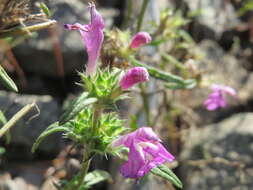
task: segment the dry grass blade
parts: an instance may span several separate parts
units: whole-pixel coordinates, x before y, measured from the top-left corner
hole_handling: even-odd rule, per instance
[[[29,34],[34,31],[46,28],[56,23],[56,21],[48,19],[46,14],[41,11],[40,13],[36,14],[31,14],[30,5],[29,7],[30,1],[31,0],[0,0],[0,38],[8,37],[9,36],[22,35]]]
[[[29,14],[29,0],[0,0],[0,29],[5,29],[16,25],[20,23],[20,19],[25,19]]]

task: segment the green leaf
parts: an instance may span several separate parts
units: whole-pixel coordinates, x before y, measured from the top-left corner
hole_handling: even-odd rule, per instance
[[[89,187],[96,184],[107,180],[112,181],[111,175],[107,172],[102,170],[95,170],[91,172],[86,175],[84,181],[85,185]]]
[[[46,5],[45,3],[41,2],[40,2],[39,6],[44,13],[49,17],[52,15],[49,9]]]
[[[187,42],[193,44],[194,42],[194,41],[190,34],[184,30],[180,30],[178,31],[180,36]]]
[[[64,113],[61,117],[59,121],[59,124],[62,125],[64,124],[75,117],[81,111],[87,106],[91,104],[96,102],[97,100],[97,98],[91,98],[93,97],[88,98],[88,94],[87,92],[83,92],[75,101],[73,101],[69,107]]]
[[[154,67],[141,63],[134,58],[135,57],[130,57],[131,64],[135,66],[145,67],[148,71],[151,76],[157,79],[167,82],[172,82],[182,84],[184,83],[184,79],[181,77],[176,75],[170,74],[172,73],[165,72]]]
[[[3,147],[0,147],[0,156],[4,154],[6,151]]]
[[[177,187],[182,189],[183,188],[183,184],[182,183],[179,179],[173,172],[171,169],[170,169],[165,165],[161,165],[157,167],[152,169],[151,172],[151,173],[155,175],[163,178],[169,181],[174,185]]]
[[[186,69],[184,65],[181,63],[174,57],[168,54],[164,53],[161,54],[161,55],[163,59],[164,59],[169,63],[173,65],[179,69],[181,70],[185,70]]]
[[[167,86],[165,87],[172,89],[190,89],[196,86],[196,80],[194,79],[188,79],[186,80],[181,77],[180,76],[171,74],[172,73],[165,72],[154,67],[149,66],[145,64],[141,63],[134,58],[135,57],[130,57],[130,62],[131,60],[132,65],[137,66],[145,67],[148,71],[151,76],[155,78],[169,83],[165,85]]]
[[[10,90],[11,90],[15,92],[19,91],[18,90],[17,87],[11,78],[10,78],[1,65],[0,66],[0,81],[4,86]]]
[[[56,123],[51,124],[46,130],[41,133],[41,134],[36,140],[32,147],[32,152],[36,152],[35,151],[43,140],[48,136],[54,133],[61,132],[67,132],[70,130],[67,127],[59,126],[58,122],[54,122]]]
[[[3,112],[0,110],[0,125],[3,125],[7,123],[7,120]]]
[[[0,125],[1,127],[5,125],[7,122],[7,120],[3,112],[0,110]],[[8,131],[6,132],[4,137],[5,137],[6,144],[9,144],[11,140],[11,136],[10,131]]]
[[[243,16],[246,12],[251,11],[253,10],[253,0],[249,0],[245,2],[244,2],[243,6],[239,9],[238,14],[239,16]]]

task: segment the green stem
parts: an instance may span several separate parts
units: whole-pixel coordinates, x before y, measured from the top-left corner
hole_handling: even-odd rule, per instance
[[[90,164],[91,160],[90,155],[90,148],[94,147],[93,146],[93,143],[91,142],[87,145],[86,150],[85,152],[84,150],[82,165],[81,172],[79,178],[78,184],[76,189],[74,190],[78,190],[80,188],[84,181],[86,175],[89,169]],[[94,134],[92,135],[96,135],[97,132],[99,119],[103,110],[99,105],[95,105],[94,108],[93,114],[92,131],[90,131]]]
[[[127,0],[127,12],[125,17],[124,20],[123,24],[123,28],[127,28],[129,24],[129,22],[131,19],[132,11],[133,7],[133,3],[131,2],[134,0]]]
[[[84,181],[85,177],[88,172],[90,164],[91,159],[89,157],[90,155],[89,150],[88,150],[84,151],[84,152],[81,171],[79,178],[78,185],[77,183],[77,188],[74,189],[77,190],[82,186],[82,185]]]
[[[96,135],[98,127],[98,122],[101,115],[103,111],[102,107],[98,105],[96,105],[94,106],[93,117],[92,131],[93,135]]]
[[[145,88],[144,84],[140,84],[141,93],[143,104],[145,114],[146,118],[147,125],[150,126],[151,122],[150,111],[149,100],[148,100],[149,98],[146,92],[146,88]]]
[[[143,0],[143,1],[140,14],[138,19],[137,24],[136,33],[140,31],[141,29],[141,28],[143,21],[145,12],[148,4],[150,0]]]

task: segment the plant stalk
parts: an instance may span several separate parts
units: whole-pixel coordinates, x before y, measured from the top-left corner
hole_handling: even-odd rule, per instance
[[[132,1],[134,0],[127,0],[127,10],[124,20],[123,25],[122,23],[123,28],[127,28],[129,26],[129,22],[131,19],[133,6],[133,2]]]
[[[146,118],[146,122],[149,127],[151,123],[150,110],[149,101],[149,97],[146,92],[146,88],[145,88],[144,84],[140,84],[141,94],[142,99],[143,103],[143,106]]]
[[[140,14],[138,19],[137,24],[136,33],[140,31],[141,29],[144,17],[147,6],[150,0],[143,0],[143,1]]]
[[[87,151],[84,151],[82,164],[81,172],[80,174],[78,183],[77,188],[74,189],[77,190],[82,186],[82,185],[85,179],[85,177],[88,172],[91,160],[89,157],[90,155],[89,150],[85,150]]]

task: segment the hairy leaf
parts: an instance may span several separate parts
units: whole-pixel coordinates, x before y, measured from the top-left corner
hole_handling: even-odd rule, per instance
[[[105,171],[101,170],[95,170],[91,172],[86,175],[84,181],[85,185],[89,187],[96,184],[106,180],[110,180],[111,181],[112,179],[109,173]]]
[[[165,165],[161,165],[157,167],[152,169],[151,172],[153,174],[161,177],[169,181],[174,185],[177,187],[182,189],[183,188],[183,184],[182,183],[179,179],[173,172],[173,171],[166,166]]]
[[[87,92],[83,92],[75,101],[74,100],[65,112],[61,117],[59,121],[59,124],[62,125],[64,124],[75,117],[81,111],[87,106],[91,104],[96,102],[97,100],[97,98],[88,98],[88,94]]]
[[[1,65],[0,66],[0,83],[1,83],[7,88],[10,90],[15,91],[13,92],[17,92],[18,91],[17,87],[11,78],[10,78]]]
[[[35,151],[43,140],[48,136],[55,133],[60,132],[67,132],[70,130],[67,127],[59,126],[58,122],[56,122],[51,125],[43,132],[41,134],[36,140],[32,147],[32,152],[36,152]]]

